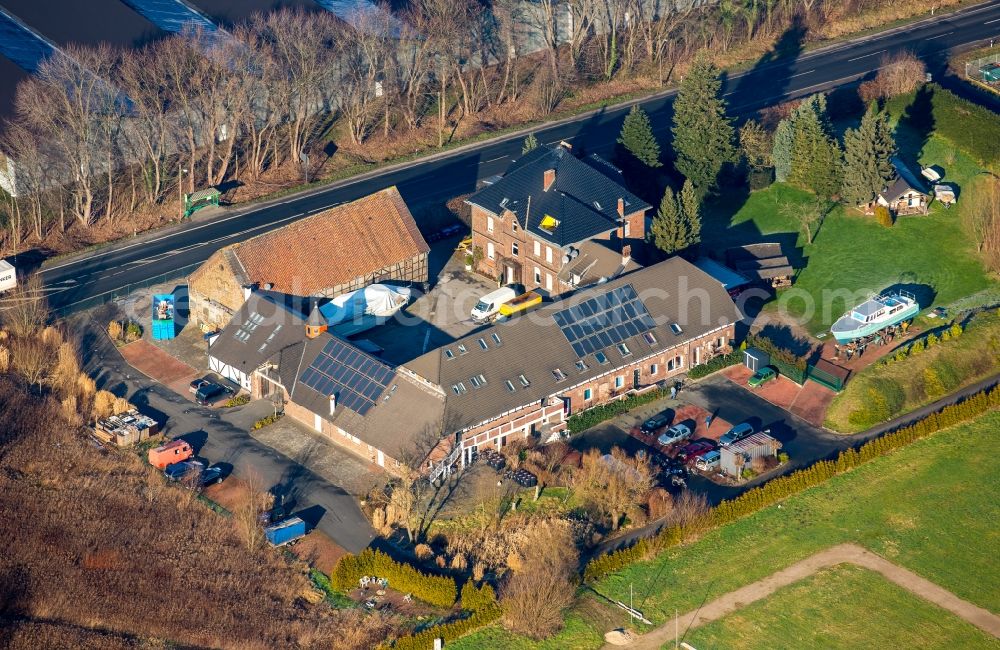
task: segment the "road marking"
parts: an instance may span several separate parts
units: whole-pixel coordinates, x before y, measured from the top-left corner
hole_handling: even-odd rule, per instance
[[[484,164],[496,161],[505,159],[509,157],[508,155],[504,155],[499,157],[484,161],[484,162],[479,164]]]
[[[984,22],[983,24],[987,25],[990,24],[997,22],[1000,22],[1000,18],[996,19]]]
[[[848,62],[852,62],[887,52],[888,51],[884,49],[877,52],[872,53],[853,58],[848,60]]]
[[[955,32],[951,31],[953,32],[948,32],[944,34],[937,35],[932,37],[928,37],[928,38],[924,40],[932,40],[946,36],[953,34]]]
[[[815,72],[815,69],[814,69],[804,72],[793,75],[792,75],[788,78],[793,78],[806,75]]]

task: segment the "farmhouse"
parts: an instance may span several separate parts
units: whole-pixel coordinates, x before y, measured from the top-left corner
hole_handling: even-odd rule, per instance
[[[429,249],[405,203],[394,186],[217,251],[191,277],[189,283],[191,319],[207,331],[223,328],[255,288],[299,296],[335,297],[374,283],[388,280],[423,283],[428,281],[427,256]]]
[[[364,353],[351,342],[308,326],[307,311],[271,292],[255,291],[209,349],[219,371],[235,373],[255,398],[279,396],[287,401],[284,412],[391,471],[402,471],[403,463],[437,475],[456,462],[468,463],[478,451],[534,436],[547,440],[565,430],[567,416],[650,387],[730,349],[739,312],[721,284],[683,259],[673,258],[552,302],[525,316],[479,330],[397,367]]]
[[[555,295],[613,277],[629,269],[633,249],[643,244],[647,229],[646,214],[650,206],[624,188],[621,172],[595,154],[579,160],[567,144],[551,147],[539,147],[516,161],[502,178],[480,190],[467,199],[472,211],[473,250],[481,253],[478,270],[509,284],[517,283]]]

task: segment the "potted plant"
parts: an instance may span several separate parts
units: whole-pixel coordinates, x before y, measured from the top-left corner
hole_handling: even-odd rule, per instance
[[[474,257],[471,251],[466,253],[465,258],[465,271],[473,271]]]

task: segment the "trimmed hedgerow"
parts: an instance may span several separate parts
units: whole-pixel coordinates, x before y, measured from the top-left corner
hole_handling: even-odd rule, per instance
[[[578,433],[612,418],[627,412],[635,408],[655,401],[669,395],[669,388],[662,387],[637,395],[632,395],[616,401],[598,406],[570,416],[567,421],[568,428],[571,433]]]
[[[446,646],[450,642],[498,620],[502,613],[500,606],[495,603],[490,606],[473,612],[469,617],[448,623],[431,627],[416,634],[397,638],[391,646],[384,645],[380,647],[391,647],[395,650],[425,650],[433,647],[435,638],[442,638]]]
[[[735,350],[728,354],[717,356],[705,363],[694,366],[690,368],[687,374],[688,378],[693,379],[698,379],[730,366],[736,365],[742,362],[744,352],[741,350]]]
[[[337,590],[348,592],[356,588],[362,576],[370,576],[387,579],[390,587],[399,592],[408,593],[429,604],[449,609],[455,602],[457,594],[456,582],[450,577],[425,574],[409,564],[398,562],[379,550],[366,549],[357,555],[346,555],[341,558],[330,575],[331,583]]]

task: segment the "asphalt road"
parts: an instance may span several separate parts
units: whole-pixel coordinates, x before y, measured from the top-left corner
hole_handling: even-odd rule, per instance
[[[213,464],[218,463],[245,479],[252,473],[259,479],[262,489],[278,491],[294,504],[293,512],[348,551],[356,553],[367,547],[375,534],[354,498],[349,492],[314,473],[299,463],[258,441],[247,433],[247,427],[222,417],[218,410],[199,406],[143,375],[127,364],[111,342],[90,319],[83,317],[75,324],[80,335],[86,371],[97,380],[98,387],[125,396],[144,413],[155,417],[161,424],[166,423],[164,432],[167,438],[183,438],[191,444],[199,458]]]
[[[164,230],[94,251],[69,261],[57,261],[43,268],[42,277],[50,292],[51,305],[71,311],[88,305],[81,301],[124,289],[129,285],[202,262],[217,249],[338,204],[358,198],[395,184],[410,206],[438,202],[475,190],[476,180],[503,172],[520,151],[522,134],[459,148],[449,153],[388,168],[254,208],[228,210],[225,215]],[[912,50],[927,62],[936,79],[941,78],[949,51],[1000,38],[1000,0],[993,0],[956,13],[811,52],[800,54],[796,34],[787,34],[781,45],[786,55],[771,61],[763,61],[749,71],[727,77],[722,88],[734,112],[745,114],[774,103],[857,82],[877,69],[884,54],[904,49]],[[595,112],[566,120],[535,131],[542,143],[570,141],[577,151],[610,154],[628,106]],[[667,139],[673,90],[642,102],[663,142]]]

